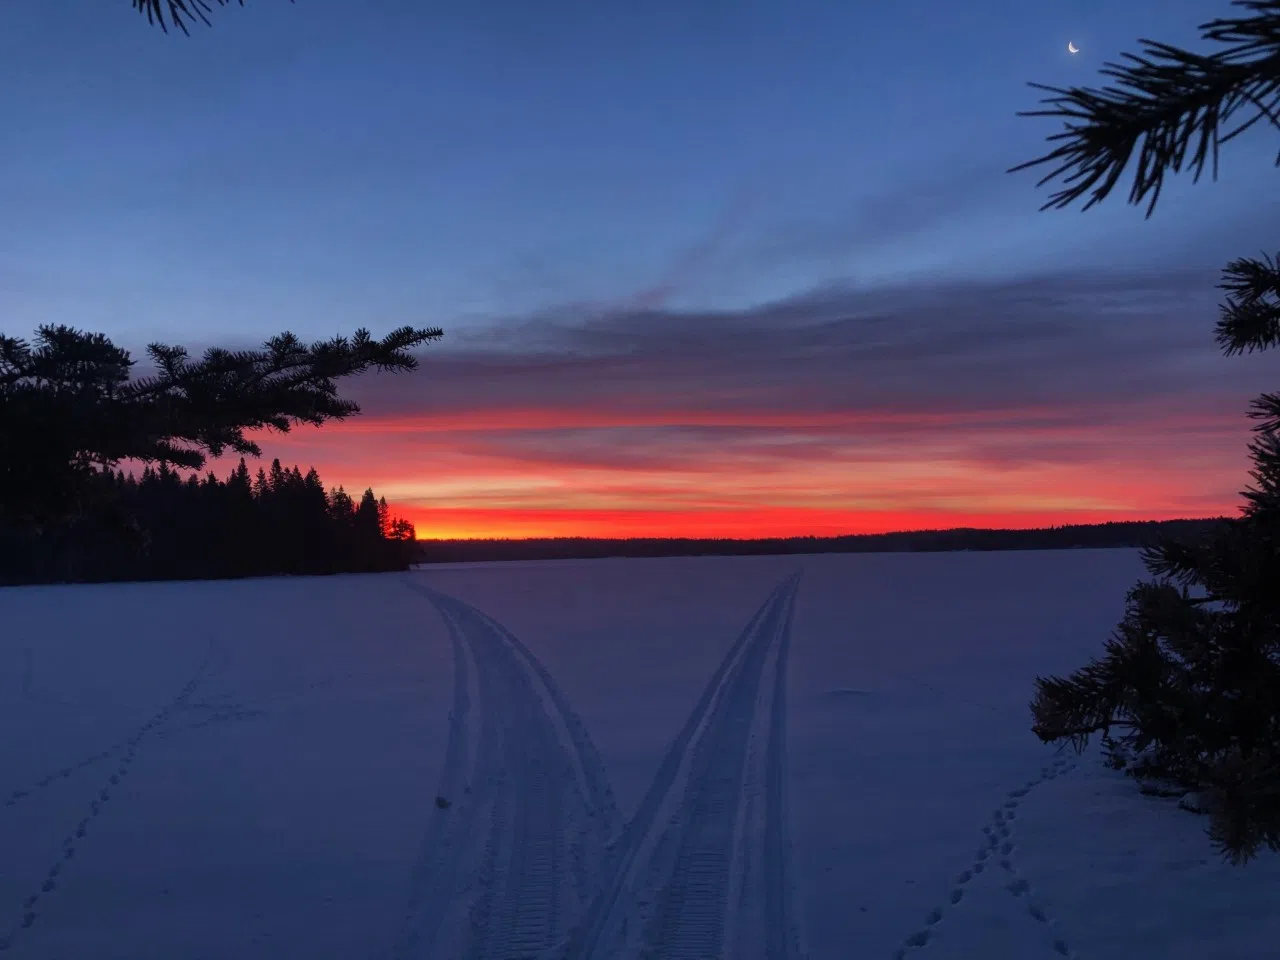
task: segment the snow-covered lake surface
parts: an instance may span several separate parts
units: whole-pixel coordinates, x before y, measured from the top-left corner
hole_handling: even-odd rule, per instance
[[[1170,958],[1204,960],[1273,957],[1280,939],[1280,857],[1267,856],[1242,869],[1222,865],[1206,843],[1203,820],[1138,792],[1089,752],[1081,760],[1040,745],[1029,732],[1027,703],[1035,675],[1070,670],[1096,651],[1122,612],[1124,592],[1143,572],[1133,551],[1086,551],[581,561],[437,567],[399,576],[0,589],[0,958],[102,960],[488,958],[831,960],[850,958]]]

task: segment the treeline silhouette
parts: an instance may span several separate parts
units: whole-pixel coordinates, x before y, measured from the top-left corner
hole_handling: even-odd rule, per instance
[[[829,537],[804,537],[743,540],[739,539],[642,538],[636,539],[556,538],[513,540],[426,540],[417,542],[417,562],[439,563],[633,557],[771,555],[832,553],[1027,550],[1085,548],[1132,548],[1149,546],[1162,539],[1196,538],[1211,529],[1217,521],[1209,519],[1118,522],[1015,530],[962,528]]]
[[[111,504],[110,512],[90,512],[80,521],[44,532],[22,527],[0,528],[0,582],[7,584],[237,578],[283,574],[307,575],[405,570],[413,559],[414,525],[390,515],[386,502],[369,489],[357,501],[341,487],[327,491],[314,467],[304,475],[297,466],[285,470],[278,459],[252,476],[243,458],[224,482],[211,473],[184,475],[162,463],[158,468],[146,467],[140,477],[110,470],[100,473],[101,499]]]

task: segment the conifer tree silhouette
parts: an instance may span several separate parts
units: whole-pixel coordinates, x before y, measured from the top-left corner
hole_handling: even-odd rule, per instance
[[[109,513],[111,485],[101,482],[102,473],[127,460],[199,471],[208,457],[229,451],[259,457],[262,449],[246,432],[266,428],[284,432],[300,424],[318,425],[359,413],[359,405],[338,395],[337,381],[371,369],[398,372],[417,368],[411,349],[442,336],[442,330],[403,327],[376,341],[367,330],[306,346],[290,332],[272,338],[259,350],[210,349],[196,361],[182,348],[155,343],[147,348],[156,372],[133,379],[131,355],[103,336],[60,325],[39,327],[34,344],[0,334],[0,523],[51,526],[94,512]],[[266,482],[273,493],[286,485],[277,462]]]
[[[0,583],[227,578],[281,574],[309,575],[406,569],[413,560],[414,525],[388,513],[387,531],[354,528],[355,506],[340,488],[327,492],[314,467],[304,475],[296,468],[285,469],[277,462],[254,483],[243,458],[223,481],[212,473],[183,475],[164,463],[144,468],[139,478],[118,470],[105,472],[101,478],[123,510],[136,519],[143,538],[126,537],[95,515],[66,530],[56,551],[31,530],[0,529]]]
[[[1065,678],[1038,678],[1031,708],[1035,733],[1046,742],[1069,741],[1081,748],[1094,734],[1102,734],[1116,762],[1138,776],[1160,776],[1202,793],[1211,815],[1210,836],[1217,849],[1234,862],[1243,862],[1265,847],[1280,851],[1280,393],[1268,393],[1253,401],[1254,437],[1249,447],[1253,485],[1245,491],[1240,518],[1219,523],[1202,541],[1164,543],[1144,551],[1143,559],[1154,580],[1137,584],[1128,594],[1126,615],[1099,657]],[[1048,139],[1057,146],[1044,156],[1013,169],[1050,166],[1041,183],[1062,182],[1045,207],[1063,208],[1083,199],[1086,210],[1107,197],[1135,162],[1128,200],[1153,214],[1167,175],[1189,170],[1197,181],[1207,169],[1216,178],[1219,147],[1259,123],[1280,130],[1280,0],[1236,0],[1245,15],[1202,24],[1202,37],[1216,48],[1206,55],[1143,39],[1141,52],[1101,71],[1115,83],[1100,89],[1039,87],[1050,93],[1044,108],[1028,115],[1062,119],[1065,129]],[[1280,343],[1280,265],[1274,257],[1235,260],[1224,269],[1220,287],[1226,293],[1216,328],[1216,341],[1227,356],[1271,348]]]

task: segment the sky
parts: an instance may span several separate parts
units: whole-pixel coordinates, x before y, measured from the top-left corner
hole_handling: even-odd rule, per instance
[[[138,353],[152,340],[201,348],[255,344],[286,328],[308,339],[409,325],[445,328],[415,373],[362,378],[348,387],[365,412],[349,421],[262,437],[266,455],[317,467],[327,484],[374,488],[417,524],[419,536],[791,536],[959,526],[1024,526],[1232,513],[1247,479],[1248,399],[1275,384],[1272,357],[1222,358],[1213,344],[1217,271],[1229,259],[1275,249],[1274,139],[1264,130],[1225,149],[1219,182],[1174,181],[1151,221],[1117,197],[1090,211],[1038,211],[1049,191],[1007,168],[1041,154],[1056,122],[1015,116],[1037,104],[1028,82],[1096,85],[1101,64],[1135,48],[1139,36],[1194,45],[1196,25],[1231,8],[1202,0],[970,0],[857,4],[832,0],[686,0],[435,3],[428,0],[255,0],[213,13],[214,27],[165,36],[121,0],[67,0],[62,4],[0,4],[0,331],[24,337],[44,322],[101,331]]]

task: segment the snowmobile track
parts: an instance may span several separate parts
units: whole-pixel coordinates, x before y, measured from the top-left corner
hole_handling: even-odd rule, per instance
[[[462,602],[406,578],[406,584],[431,599],[450,629],[455,659],[454,705],[439,794],[448,800],[448,808],[430,810],[432,820],[414,876],[406,921],[392,954],[399,958],[449,955],[465,960],[512,960],[540,955],[559,945],[578,915],[597,873],[606,843],[619,818],[601,761],[582,724],[537,658],[499,623]],[[480,728],[472,748],[471,705],[474,690]]]
[[[444,912],[453,897],[457,862],[456,848],[475,818],[475,805],[463,804],[452,819],[438,814],[430,817],[411,876],[409,897],[404,920],[391,951],[396,958],[415,956],[423,943],[430,947],[444,918]],[[435,795],[446,798],[460,797],[468,788],[468,765],[471,746],[471,674],[470,653],[454,621],[442,612],[451,640],[454,662],[454,689],[445,757]]]
[[[730,916],[752,923],[751,902],[759,901],[764,913],[760,939],[767,960],[794,960],[800,953],[792,914],[785,798],[786,672],[791,614],[799,579],[796,574],[776,587],[732,646],[663,759],[658,774],[610,858],[610,869],[570,946],[568,960],[597,960],[632,955],[663,960],[704,960],[724,955],[729,938],[748,939],[729,927]],[[758,780],[764,783],[763,804],[757,802],[750,785]],[[754,830],[751,813],[762,805],[763,825]],[[641,939],[622,943],[629,927],[641,929]],[[767,722],[761,721],[761,704],[769,702]],[[763,772],[752,769],[762,752]],[[752,748],[762,739],[767,743],[764,752]]]

